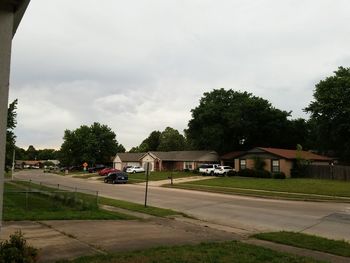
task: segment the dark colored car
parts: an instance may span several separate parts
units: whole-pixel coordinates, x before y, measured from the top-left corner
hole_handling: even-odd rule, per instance
[[[104,180],[105,183],[110,183],[114,184],[119,183],[127,183],[128,179],[128,174],[124,172],[112,172],[114,173],[109,173],[108,176],[105,177]]]

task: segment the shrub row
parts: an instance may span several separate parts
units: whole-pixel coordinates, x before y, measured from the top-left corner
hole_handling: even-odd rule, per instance
[[[237,172],[235,172],[235,175],[243,177],[262,178],[268,178],[281,179],[285,179],[286,177],[284,173],[282,172],[278,172],[272,173],[268,171],[264,170],[263,170],[244,169]]]

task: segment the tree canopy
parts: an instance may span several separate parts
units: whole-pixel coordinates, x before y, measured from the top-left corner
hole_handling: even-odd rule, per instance
[[[199,106],[191,110],[192,114],[192,118],[188,124],[188,129],[184,131],[191,148],[199,150],[215,150],[221,153],[229,152],[233,150],[246,149],[258,146],[265,147],[280,147],[295,148],[297,143],[303,143],[304,131],[301,131],[301,137],[293,132],[294,129],[306,129],[306,124],[299,120],[289,121],[290,112],[283,111],[275,108],[266,100],[252,95],[246,92],[240,92],[232,90],[218,89],[203,94],[205,95],[201,98]],[[295,134],[292,139],[289,134]]]
[[[185,148],[185,140],[184,136],[179,133],[179,131],[170,127],[167,127],[160,135],[160,141],[159,145],[157,149],[159,151],[177,151],[184,150]]]
[[[80,165],[86,162],[90,165],[101,164],[106,164],[112,162],[111,158],[118,152],[125,152],[125,148],[117,142],[115,133],[106,125],[102,125],[96,122],[89,126],[83,125],[79,128],[73,131],[67,130],[64,132],[63,143],[60,150],[60,162],[64,165]]]
[[[131,148],[130,152],[138,152],[159,151],[168,151],[185,150],[185,140],[184,136],[180,134],[178,130],[168,127],[162,132],[158,131],[153,131],[139,146]]]
[[[9,106],[8,108],[7,121],[6,142],[6,146],[5,165],[9,167],[12,163],[12,159],[14,148],[15,150],[16,137],[13,130],[14,130],[17,124],[17,119],[16,121],[17,114],[16,112],[18,101],[16,98]]]
[[[334,151],[334,153],[344,161],[350,162],[350,68],[339,67],[337,71],[335,71],[333,76],[328,77],[316,84],[314,92],[314,99],[305,110],[311,114],[311,118],[310,121],[313,125],[314,130],[313,135],[315,139],[315,143],[321,151],[327,152]]]

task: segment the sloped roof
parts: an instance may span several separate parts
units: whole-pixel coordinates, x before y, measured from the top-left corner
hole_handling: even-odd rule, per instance
[[[260,149],[266,152],[282,157],[286,159],[296,159],[298,155],[299,154],[301,158],[308,160],[321,161],[331,161],[332,159],[328,157],[312,153],[313,152],[303,151],[292,150],[286,149],[272,148],[268,148],[258,147],[258,149]]]
[[[123,162],[139,162],[142,157],[145,153],[118,153],[117,155],[121,160]]]
[[[219,158],[218,154],[214,151],[173,151],[165,152],[157,151],[153,151],[149,153],[155,156],[159,159],[163,161],[189,161],[210,162],[215,162],[219,160]]]
[[[235,158],[243,154],[244,153],[246,152],[242,151],[235,151],[233,152],[227,153],[221,156],[220,158],[223,160],[230,160]]]

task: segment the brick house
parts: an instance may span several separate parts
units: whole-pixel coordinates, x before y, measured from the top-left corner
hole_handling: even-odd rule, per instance
[[[261,160],[265,162],[265,166],[264,169],[271,172],[281,172],[285,173],[286,177],[291,177],[291,170],[294,166],[298,158],[304,159],[314,164],[327,165],[333,160],[328,157],[315,154],[311,152],[305,151],[290,150],[288,149],[270,148],[256,147],[239,155],[235,157],[235,170],[237,171],[248,168],[253,170],[254,166],[254,159],[259,156]]]
[[[116,155],[113,166],[117,169],[121,169],[127,165],[135,165],[144,167],[148,161],[150,164],[151,171],[158,171],[187,170],[185,169],[192,170],[197,169],[199,165],[205,163],[219,163],[219,158],[218,154],[214,151],[173,151],[165,152],[155,151],[151,151],[146,153],[121,153]]]

